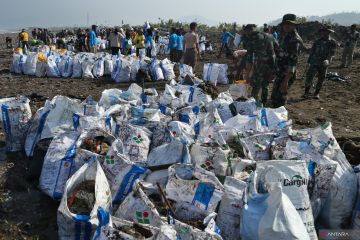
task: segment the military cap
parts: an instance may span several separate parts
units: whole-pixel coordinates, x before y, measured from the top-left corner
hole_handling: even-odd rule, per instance
[[[247,24],[244,28],[243,30],[247,31],[248,30],[252,30],[252,29],[257,27],[257,25],[255,24]]]
[[[330,25],[324,25],[319,29],[319,33],[321,31],[326,31],[332,33],[334,33],[335,32]]]
[[[289,23],[295,24],[299,24],[299,21],[298,23],[297,18],[295,14],[286,14],[283,16],[282,23],[288,22]]]

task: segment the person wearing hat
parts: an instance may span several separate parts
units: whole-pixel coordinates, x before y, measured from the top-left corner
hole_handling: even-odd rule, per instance
[[[275,63],[275,54],[273,42],[272,38],[269,34],[262,32],[256,31],[256,25],[252,24],[245,25],[243,32],[243,45],[247,52],[245,60],[246,64],[245,68],[246,70],[245,79],[250,82],[252,87],[252,91],[251,95],[258,101],[260,100],[258,95],[261,89],[261,101],[263,105],[266,105],[268,96],[268,89],[270,77],[274,71]],[[250,78],[250,75],[251,70],[253,74]]]
[[[298,23],[296,19],[296,15],[292,14],[287,14],[283,16],[281,26],[281,30],[279,40],[279,45],[276,54],[276,65],[277,63],[276,72],[276,78],[273,86],[273,90],[271,98],[273,107],[277,108],[286,104],[289,89],[296,78],[296,71],[300,47],[304,45],[302,39],[297,32],[296,27]]]
[[[122,42],[125,37],[125,36],[124,32],[122,28],[118,29],[120,28],[115,27],[113,31],[110,33],[109,37],[110,45],[112,53],[112,55],[118,55],[119,53],[119,51],[122,47]]]
[[[138,57],[140,53],[140,49],[144,49],[145,47],[145,36],[142,30],[140,29],[138,29],[136,37],[134,38],[134,42],[136,46],[136,54]]]
[[[89,35],[89,42],[90,50],[92,53],[96,53],[97,51],[97,36],[96,31],[97,27],[96,25],[92,25],[92,29]]]
[[[350,31],[348,31],[346,35],[342,58],[342,63],[340,67],[348,67],[352,64],[353,60],[354,51],[357,44],[357,42],[360,38],[360,33],[356,30],[358,25],[354,24],[350,26]]]
[[[27,52],[25,50],[24,52],[25,46],[29,52],[30,49],[29,40],[29,34],[24,30],[26,29],[22,29],[22,30],[19,34],[18,39],[19,37],[19,42],[20,46],[23,50],[24,54],[25,53]]]
[[[317,74],[318,79],[315,90],[314,95],[316,99],[320,99],[319,94],[321,90],[323,84],[325,80],[327,70],[332,58],[335,54],[335,52],[337,45],[336,41],[330,37],[330,33],[334,33],[330,26],[324,25],[319,31],[320,38],[313,43],[308,60],[309,67],[307,73],[306,73],[304,98],[309,98],[310,90],[312,86],[314,77]]]

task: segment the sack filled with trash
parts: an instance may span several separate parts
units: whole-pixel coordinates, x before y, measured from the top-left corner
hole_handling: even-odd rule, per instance
[[[77,149],[75,144],[80,134],[74,131],[68,131],[70,132],[65,132],[54,137],[50,144],[45,157],[39,181],[39,188],[46,194],[51,197],[55,199],[60,200],[63,194],[66,182],[74,173],[78,169],[85,163],[83,162],[79,162],[75,160]]]
[[[148,155],[150,146],[151,132],[147,129],[143,127],[135,126],[131,124],[127,123],[117,123],[115,132],[115,136],[123,142],[125,151],[125,155],[129,157],[132,162],[138,162],[136,163],[146,162]]]
[[[59,62],[61,61],[60,56],[56,55],[58,54],[54,54],[49,56],[48,55],[47,62],[47,66],[46,73],[48,77],[60,78],[61,77],[61,73],[58,66]]]
[[[33,52],[32,52],[27,56],[26,61],[23,66],[23,73],[26,75],[34,76],[36,73],[36,67],[38,59],[37,53]]]
[[[217,205],[220,201],[224,193],[224,187],[216,177],[215,174],[205,170],[198,166],[194,167],[192,165],[176,164],[169,168],[169,178],[166,187],[166,193],[168,198],[174,202],[174,206],[175,214],[180,221],[194,221],[205,218],[209,214],[215,211]]]
[[[225,192],[220,203],[217,217],[216,218],[216,223],[221,231],[221,236],[226,240],[236,239],[240,239],[240,225],[242,216],[243,204],[243,196],[247,187],[247,183],[229,176],[226,176],[224,184]]]
[[[153,80],[156,81],[163,80],[165,79],[163,71],[161,68],[160,61],[156,59],[153,59],[151,63],[150,70],[151,75]],[[166,71],[167,69],[166,74],[170,75],[169,74],[169,72],[167,68]],[[170,78],[169,80],[171,80]],[[171,73],[170,74],[171,76]]]
[[[6,149],[9,152],[15,152],[20,151],[24,148],[25,136],[28,129],[29,122],[32,115],[29,103],[30,101],[27,97],[23,96],[7,98],[0,98],[1,116],[2,127],[5,133]]]
[[[103,57],[101,57],[96,60],[92,71],[93,71],[93,74],[95,78],[97,78],[102,77],[105,73],[105,67],[104,62],[105,62]]]
[[[16,74],[22,74],[24,69],[24,64],[25,64],[27,59],[27,55],[23,55],[22,53],[14,53],[12,62],[11,67],[12,72]]]
[[[279,182],[268,185],[268,192],[263,194],[255,192],[245,198],[245,203],[242,218],[240,236],[241,234],[241,239],[247,240],[248,239],[256,240],[261,239],[300,239],[309,240],[310,237],[304,224],[299,224],[303,221],[288,196],[284,193],[280,183]]]
[[[317,239],[317,236],[314,223],[310,200],[308,192],[308,188],[310,177],[305,161],[289,160],[273,160],[269,161],[257,161],[255,173],[256,178],[253,179],[256,190],[250,188],[250,192],[263,193],[269,192],[269,187],[279,182],[281,183],[282,192],[287,195],[297,211],[303,222],[308,234],[309,234],[310,239]]]
[[[71,129],[74,127],[74,114],[81,114],[82,110],[81,101],[62,96],[56,96],[50,101],[46,101],[43,107],[38,110],[34,116],[30,124],[29,129],[27,133],[25,144],[25,151],[27,156],[30,157],[32,156],[34,148],[38,141],[42,139],[54,137],[57,132],[63,132],[62,128]]]
[[[119,58],[118,57],[114,63],[113,71],[111,75],[112,79],[116,82],[118,83],[125,82],[130,82],[131,68],[131,62],[123,58],[121,59]]]
[[[163,59],[160,63],[160,65],[164,75],[164,80],[170,81],[171,80],[175,78],[174,68],[174,64],[173,64],[167,59]]]
[[[63,56],[62,57],[58,67],[60,72],[60,75],[64,78],[68,78],[72,76],[73,72],[73,58],[71,56],[65,55]]]
[[[95,64],[95,59],[92,57],[88,56],[84,58],[81,64],[82,68],[82,78],[94,78],[94,76],[92,72],[93,68]]]
[[[160,227],[160,228],[144,224],[140,224],[124,220],[119,218],[113,217],[109,217],[109,221],[101,226],[99,224],[98,229],[94,235],[93,239],[98,240],[106,240],[125,239],[130,240],[145,239],[143,240],[152,239],[176,239],[176,231],[171,229],[170,231]]]
[[[111,205],[111,192],[105,175],[99,163],[95,158],[84,164],[66,183],[57,214],[58,232],[59,239],[74,239],[77,235],[82,239],[89,238],[94,234],[96,229],[99,224],[98,212],[99,208],[103,208],[105,212],[109,212]]]
[[[114,206],[118,206],[133,189],[136,181],[144,179],[149,173],[148,169],[145,168],[130,161],[130,160],[124,153],[124,147],[122,142],[118,139],[114,141],[106,155],[102,166],[109,182],[113,198],[112,203]]]

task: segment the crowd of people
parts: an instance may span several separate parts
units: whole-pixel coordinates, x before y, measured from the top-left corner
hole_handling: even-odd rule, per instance
[[[138,57],[143,52],[148,57],[154,56],[155,46],[159,41],[160,33],[158,29],[151,27],[147,21],[143,28],[130,28],[124,29],[120,27],[108,28],[100,28],[93,24],[90,29],[62,30],[56,33],[51,32],[46,29],[35,28],[31,32],[32,35],[31,42],[29,33],[23,29],[18,36],[19,47],[28,50],[31,45],[54,45],[59,49],[66,49],[73,45],[74,50],[85,52],[91,52],[95,53],[99,50],[110,50],[113,55],[121,54],[126,55],[130,54],[134,48]],[[191,23],[189,32],[187,34],[182,28],[178,29],[172,28],[170,32],[166,32],[162,35],[168,39],[168,46],[170,53],[170,60],[174,62],[183,62],[195,68],[196,59],[200,52],[199,43],[199,37],[196,31],[197,23]],[[6,44],[10,49],[12,46],[12,40],[10,37]],[[187,50],[186,54],[183,53]]]
[[[310,51],[305,76],[305,85],[304,98],[309,98],[315,75],[318,79],[313,95],[319,100],[322,86],[325,80],[327,70],[332,61],[336,49],[339,44],[329,35],[335,31],[329,26],[325,24],[318,32],[318,39],[314,41],[312,49],[306,49],[297,30],[298,21],[295,14],[285,14],[279,27],[272,27],[264,24],[261,32],[255,24],[245,24],[238,34],[241,38],[239,47],[247,51],[243,59],[242,70],[242,77],[252,85],[252,96],[257,100],[265,105],[268,103],[269,82],[274,81],[271,102],[273,107],[278,107],[286,104],[288,92],[296,77],[298,58],[301,51],[306,50]],[[54,34],[46,29],[33,29],[32,34],[33,41],[39,41],[43,44],[55,44],[59,48],[65,48],[72,43],[77,51],[96,53],[99,49],[103,50],[109,49],[113,55],[121,54],[126,55],[130,54],[135,50],[137,56],[144,54],[148,57],[153,57],[156,45],[159,41],[160,31],[146,22],[143,27],[123,29],[119,27],[111,28],[100,28],[93,24],[90,29],[79,29],[74,31],[64,30]],[[194,22],[190,24],[188,32],[181,28],[177,29],[173,28],[164,34],[168,40],[168,47],[170,54],[170,60],[174,62],[181,62],[194,68],[200,56],[200,42],[197,30],[197,24]],[[356,25],[352,25],[344,41],[344,47],[341,67],[347,67],[352,64],[355,47],[360,36]],[[218,54],[219,58],[224,51],[228,57],[232,55],[231,42],[235,37],[236,32],[232,33],[224,28],[221,37],[221,46]],[[21,48],[30,48],[29,41],[29,34],[23,29],[19,34],[19,44]]]
[[[160,34],[158,29],[152,27],[146,22],[143,28],[130,28],[125,30],[119,27],[103,29],[100,32],[94,24],[91,31],[87,30],[84,31],[79,29],[77,33],[77,39],[76,48],[80,51],[85,51],[96,52],[96,45],[98,45],[95,39],[106,39],[107,44],[106,48],[110,49],[113,55],[121,54],[126,55],[130,54],[134,46],[138,57],[142,51],[148,57],[154,56],[155,46],[159,41]],[[183,29],[178,29],[172,28],[170,32],[165,34],[168,39],[168,46],[170,53],[170,60],[174,62],[179,62],[181,61],[195,68],[196,58],[199,54],[200,51],[199,46],[199,37],[196,31],[197,24],[193,22],[190,26],[190,31],[186,34]]]

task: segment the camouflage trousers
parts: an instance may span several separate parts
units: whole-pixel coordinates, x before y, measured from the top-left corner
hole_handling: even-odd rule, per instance
[[[342,59],[342,65],[346,66],[350,66],[351,65],[353,61],[353,57],[355,48],[355,46],[345,46],[343,50]]]
[[[309,92],[312,86],[315,75],[317,74],[318,80],[315,89],[315,95],[319,93],[322,87],[325,80],[327,69],[327,67],[318,66],[310,65],[310,66],[306,74],[305,85],[305,94],[309,94]]]
[[[258,101],[260,100],[259,97],[259,93],[261,89],[261,102],[265,105],[267,101],[269,88],[269,83],[272,71],[272,70],[270,66],[266,64],[262,64],[262,65],[255,66],[254,70],[250,83],[252,87],[252,91],[251,95]]]
[[[286,105],[287,100],[289,91],[291,86],[292,85],[296,78],[296,71],[290,79],[288,83],[288,88],[286,92],[284,93],[281,92],[281,85],[285,77],[285,71],[281,72],[278,72],[273,87],[273,89],[271,97],[273,107],[276,108]]]

